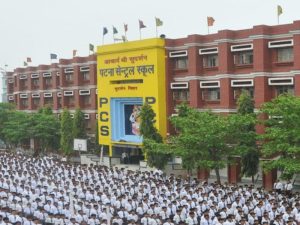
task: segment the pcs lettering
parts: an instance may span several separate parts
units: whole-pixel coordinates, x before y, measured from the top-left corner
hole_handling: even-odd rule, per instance
[[[101,123],[100,130],[100,135],[103,136],[109,136],[109,126],[107,125],[102,125],[104,122],[104,124],[109,122],[109,113],[106,111],[100,111],[99,115],[99,119]],[[104,106],[108,104],[108,98],[99,98],[99,107],[100,109]],[[155,104],[156,102],[156,98],[154,97],[146,97],[145,100],[146,103],[151,104]]]

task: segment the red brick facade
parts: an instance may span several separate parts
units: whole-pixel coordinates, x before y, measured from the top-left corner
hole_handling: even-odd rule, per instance
[[[30,113],[36,112],[40,108],[47,105],[52,106],[53,112],[59,116],[63,109],[64,108],[68,108],[72,114],[74,113],[76,108],[80,108],[85,115],[87,132],[93,134],[95,133],[97,109],[97,100],[96,87],[97,83],[96,66],[96,55],[92,55],[87,57],[75,57],[72,59],[60,59],[58,63],[54,63],[50,65],[40,65],[36,67],[16,68],[13,72],[8,74],[7,79],[7,83],[8,87],[7,91],[8,101],[15,103],[18,110],[23,110]]]
[[[183,101],[187,101],[191,106],[200,110],[205,110],[210,109],[214,112],[223,113],[231,113],[236,112],[236,101],[242,89],[246,89],[251,95],[255,103],[255,108],[258,110],[261,104],[268,101],[282,93],[287,92],[300,96],[300,21],[295,21],[291,24],[273,26],[259,25],[249,29],[233,31],[231,30],[222,30],[215,34],[203,35],[190,35],[185,38],[177,39],[169,39],[166,41],[167,57],[166,63],[167,63],[167,112],[169,117],[175,113],[175,105]],[[228,174],[229,182],[235,183],[240,180],[240,162],[237,160],[236,164],[228,166]],[[274,180],[275,172],[263,175],[263,180],[266,187],[270,188]],[[263,127],[257,127],[258,132],[263,132]],[[199,176],[203,178],[205,173],[199,172]],[[169,124],[169,132],[172,132]]]

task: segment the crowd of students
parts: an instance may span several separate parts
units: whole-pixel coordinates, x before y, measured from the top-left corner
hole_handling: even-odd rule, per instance
[[[196,179],[184,179],[179,177],[163,175],[161,171],[148,172],[132,171],[123,169],[100,166],[91,166],[72,164],[61,162],[50,157],[37,158],[16,154],[0,152],[0,224],[35,225],[43,224],[68,225],[139,225],[175,225],[179,224],[196,225],[255,225],[259,224],[268,225],[300,225],[300,201],[299,192],[292,193],[291,184],[284,185],[279,181],[275,183],[273,191],[268,192],[261,188],[246,185],[242,186],[202,182]]]

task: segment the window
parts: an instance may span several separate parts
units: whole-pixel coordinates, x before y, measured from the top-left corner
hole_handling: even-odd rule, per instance
[[[234,64],[237,65],[242,65],[253,64],[253,51],[249,51],[245,52],[236,52],[234,55]]]
[[[220,88],[206,88],[208,89],[203,89],[202,92],[202,99],[206,101],[219,101],[220,99]]]
[[[214,55],[204,55],[203,58],[203,67],[206,68],[217,67],[218,65],[218,55],[216,54],[212,54]]]
[[[287,94],[294,95],[294,86],[276,86],[276,96],[278,96],[282,94]]]
[[[27,107],[28,105],[28,99],[23,99],[21,100],[21,104],[23,107]]]
[[[49,77],[45,78],[45,85],[48,86],[52,85],[52,78],[47,78]]]
[[[189,90],[187,89],[174,89],[173,92],[173,100],[176,101],[189,101]]]
[[[82,96],[83,104],[85,105],[89,105],[90,103],[90,96]]]
[[[293,52],[293,48],[291,47],[287,48],[278,48],[277,51],[277,62],[292,62],[294,57]]]
[[[38,85],[39,87],[39,79],[33,79],[32,82],[33,82],[33,86],[37,87]]]
[[[252,98],[254,98],[254,89],[253,87],[250,87],[246,88],[235,88],[233,89],[234,93],[234,99],[237,100],[238,100],[238,99],[243,92],[245,92]]]
[[[68,102],[69,105],[73,105],[75,102],[75,101],[73,96],[69,96],[68,98],[67,96]]]
[[[39,105],[40,99],[36,98],[33,99],[33,104],[34,106],[38,106]]]
[[[47,105],[52,105],[53,101],[53,98],[51,97],[47,97],[49,98],[44,98],[44,104]]]
[[[90,76],[89,72],[83,72],[82,74],[83,78],[83,81],[89,81],[90,80]]]
[[[178,69],[187,69],[188,65],[188,58],[186,57],[177,57],[179,58],[175,58],[175,68]]]
[[[68,81],[73,81],[73,74],[71,73],[69,73],[65,75],[65,80]]]

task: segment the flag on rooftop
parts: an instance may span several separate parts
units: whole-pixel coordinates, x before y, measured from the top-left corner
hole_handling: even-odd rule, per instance
[[[95,52],[94,51],[94,45],[93,44],[89,44],[89,51]]]
[[[75,57],[77,53],[77,50],[74,49],[73,52],[73,57]]]
[[[24,66],[28,66],[28,63],[24,61],[23,64]]]
[[[107,34],[108,33],[108,29],[105,27],[103,27],[103,36]]]
[[[139,29],[146,28],[146,26],[145,26],[143,21],[141,20],[139,20]]]
[[[277,15],[280,16],[283,12],[283,10],[281,6],[279,5],[277,5]]]
[[[118,29],[117,31],[116,27],[113,26],[113,34],[117,34],[118,33]]]
[[[57,59],[57,54],[51,53],[50,56],[51,61],[53,59]]]
[[[207,26],[213,26],[213,25],[215,21],[213,17],[207,17]]]
[[[128,24],[124,24],[124,28],[125,34],[128,30]]]
[[[32,62],[31,57],[27,57],[26,62],[28,63]]]
[[[156,26],[159,27],[157,26],[162,26],[163,25],[163,21],[160,19],[156,17],[155,18]]]

